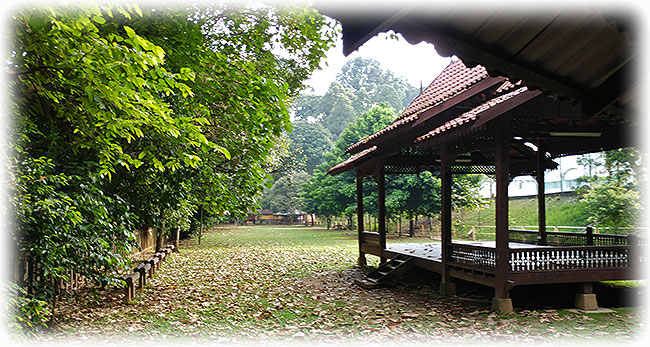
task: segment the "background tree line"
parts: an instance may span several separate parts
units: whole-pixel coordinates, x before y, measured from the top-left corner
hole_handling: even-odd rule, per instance
[[[356,211],[355,188],[353,173],[347,172],[335,177],[327,176],[327,169],[347,158],[345,148],[391,123],[416,95],[417,91],[404,80],[380,68],[378,62],[371,59],[355,58],[344,65],[325,95],[301,94],[293,100],[294,119],[292,132],[285,134],[285,162],[292,164],[277,176],[272,188],[266,190],[261,205],[275,212],[292,212],[298,210],[319,215],[330,225],[333,218],[343,217],[352,227]],[[582,156],[579,162],[593,169],[593,174],[582,179],[584,186],[578,190],[579,199],[570,219],[577,225],[593,224],[598,226],[627,227],[634,225],[641,212],[639,182],[643,175],[640,154],[635,148],[617,150]],[[412,222],[419,216],[437,217],[439,212],[439,181],[436,173],[423,172],[417,175],[388,175],[386,204],[388,217],[394,221],[403,217]],[[480,197],[479,190],[482,179],[481,175],[454,175],[454,209],[460,212],[488,207],[489,201]],[[364,183],[364,210],[376,216],[376,188],[372,179]]]
[[[353,171],[336,176],[327,176],[327,170],[347,158],[345,148],[389,125],[398,115],[418,95],[418,90],[388,70],[383,70],[377,61],[372,59],[355,58],[346,63],[324,95],[301,94],[293,100],[294,121],[292,131],[285,135],[287,143],[285,155],[293,160],[291,168],[277,176],[272,188],[266,190],[261,205],[275,212],[292,212],[298,210],[315,214],[326,220],[329,228],[334,217],[346,218],[348,227],[353,227],[356,210],[356,185]],[[394,222],[403,217],[412,222],[417,216],[437,217],[440,209],[439,182],[437,173],[423,172],[416,175],[387,175],[387,214]],[[464,207],[471,201],[478,199],[479,176],[459,175],[454,186],[458,196],[468,200]],[[375,182],[369,179],[364,182],[364,199],[365,211],[376,217],[377,195]]]

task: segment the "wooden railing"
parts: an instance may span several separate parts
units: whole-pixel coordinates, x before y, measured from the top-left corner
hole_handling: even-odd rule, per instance
[[[363,244],[365,244],[374,247],[380,247],[381,245],[381,240],[380,236],[378,232],[374,232],[364,231],[362,233]]]
[[[495,262],[495,248],[468,245],[454,244],[450,244],[451,252],[451,261],[454,265],[466,268],[488,272],[494,272]]]
[[[629,235],[599,234],[570,232],[556,232],[546,231],[546,245],[553,246],[603,246],[626,245],[636,245],[640,244],[641,240],[633,234]],[[509,235],[510,241],[531,244],[537,244],[539,235],[537,231],[527,230],[519,230],[511,229]]]
[[[513,273],[568,270],[573,271],[593,269],[620,269],[637,268],[643,266],[646,262],[640,248],[623,245],[614,245],[612,246],[560,246],[545,248],[520,248],[510,249],[510,258],[509,262]],[[478,270],[489,273],[494,273],[496,249],[489,247],[455,244],[450,244],[451,251],[450,260],[451,265],[469,269]]]
[[[600,269],[623,269],[628,268],[630,264],[629,249],[627,246],[580,246],[576,247],[531,248],[510,249],[510,263],[512,272],[525,272],[546,271],[569,270]]]

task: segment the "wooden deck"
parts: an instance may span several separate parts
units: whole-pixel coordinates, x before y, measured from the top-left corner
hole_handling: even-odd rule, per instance
[[[595,246],[591,245],[567,246],[554,245],[544,246],[510,241],[509,246],[510,257],[509,262],[508,287],[530,284],[593,282],[607,280],[623,280],[639,278],[640,272],[636,271],[643,262],[637,248],[626,245]],[[448,263],[450,277],[495,287],[495,241],[454,241],[450,246],[452,251]],[[375,244],[366,244],[362,251],[386,258],[391,258],[401,254],[413,257],[417,267],[436,272],[442,273],[443,265],[440,242],[429,242],[425,243],[389,243],[383,251]]]
[[[441,252],[441,242],[430,242],[428,243],[395,243],[387,244],[387,248],[386,251],[398,254],[402,254],[442,263]],[[454,244],[473,246],[491,248],[495,248],[495,241],[454,241]],[[530,248],[549,248],[552,246],[545,246],[533,245],[515,242],[509,242],[509,249]]]

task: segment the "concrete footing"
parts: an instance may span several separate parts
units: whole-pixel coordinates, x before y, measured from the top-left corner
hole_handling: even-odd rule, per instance
[[[500,313],[508,314],[514,312],[512,302],[513,301],[509,298],[501,299],[497,298],[493,298],[492,305],[492,310],[497,312]]]
[[[451,296],[456,294],[456,283],[454,282],[442,282],[440,285],[440,294],[443,295],[447,296]]]
[[[594,311],[598,310],[598,306],[597,299],[595,294],[582,294],[580,293],[575,295],[575,308],[586,311]]]

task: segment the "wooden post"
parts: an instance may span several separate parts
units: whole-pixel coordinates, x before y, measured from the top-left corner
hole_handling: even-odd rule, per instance
[[[493,301],[493,308],[499,312],[508,313],[512,312],[512,303],[509,297],[509,292],[507,285],[510,270],[509,257],[510,259],[509,240],[508,211],[509,159],[511,123],[507,121],[496,126],[495,137],[496,194],[495,202],[496,212],[496,227],[495,236],[496,240],[495,259],[495,297]]]
[[[385,174],[383,164],[381,164],[379,170],[377,179],[378,193],[378,214],[377,218],[378,224],[378,231],[380,235],[380,241],[381,263],[384,263],[386,259],[383,255],[386,248],[386,227],[385,223],[386,219],[385,196]]]
[[[358,263],[361,267],[367,264],[365,256],[365,253],[363,253],[361,248],[364,241],[363,239],[364,223],[363,197],[363,177],[357,176],[356,179],[356,192],[357,214],[357,226],[358,234],[359,252]]]
[[[441,249],[442,267],[440,293],[444,295],[455,295],[455,284],[450,281],[449,272],[449,263],[451,259],[451,250],[450,245],[452,241],[452,185],[451,164],[454,159],[447,152],[446,148],[443,147],[441,151],[441,163],[440,167],[441,183]]]
[[[545,201],[545,179],[544,175],[546,155],[545,154],[545,149],[541,140],[538,142],[537,169],[537,182],[538,190],[537,194],[538,202],[538,221],[539,227],[537,240],[539,245],[547,245],[546,224]]]
[[[593,245],[593,227],[589,225],[585,228],[586,234],[586,245],[591,246]]]

